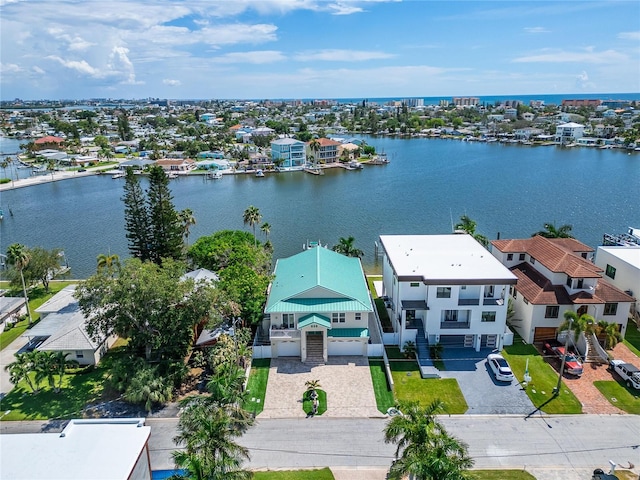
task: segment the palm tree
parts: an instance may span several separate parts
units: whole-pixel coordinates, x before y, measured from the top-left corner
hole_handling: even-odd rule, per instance
[[[489,243],[488,239],[484,236],[480,234],[476,233],[477,223],[468,216],[466,215],[462,215],[459,223],[455,225],[454,230],[464,232],[470,235],[485,247],[488,247]]]
[[[23,271],[26,268],[30,261],[30,254],[26,246],[16,243],[9,245],[7,252],[7,262],[19,271],[25,300],[25,304],[30,326],[32,323],[32,318],[26,288]]]
[[[10,381],[13,385],[17,385],[20,381],[24,380],[34,394],[36,390],[36,388],[29,374],[33,371],[33,365],[32,358],[25,353],[15,355],[16,360],[13,362],[5,366],[5,370],[9,373]]]
[[[418,402],[408,402],[400,405],[401,414],[392,418],[384,429],[385,443],[396,443],[397,447],[395,455],[396,459],[389,470],[389,479],[403,479],[407,475],[418,480],[437,480],[444,479],[461,480],[467,478],[464,471],[473,465],[473,461],[468,455],[466,445],[454,437],[450,436],[436,418],[436,414],[443,409],[442,401],[436,400],[426,407],[420,406]]]
[[[361,258],[364,254],[362,250],[355,248],[354,244],[355,240],[353,236],[349,236],[348,238],[341,237],[339,240],[339,243],[333,246],[332,250],[338,253],[340,253],[346,256],[353,257]]]
[[[623,340],[621,333],[620,333],[618,325],[614,322],[607,322],[602,320],[597,323],[598,330],[598,334],[604,334],[605,337],[604,346],[607,349],[613,349],[617,344]]]
[[[256,229],[256,225],[261,222],[262,216],[258,208],[252,205],[244,211],[243,218],[244,225],[248,224],[252,227],[254,236],[254,246],[257,246]]]
[[[596,323],[594,317],[585,313],[579,316],[572,309],[564,312],[564,322],[558,326],[559,331],[569,330],[573,331],[575,340],[577,341],[581,333],[591,334],[595,332]]]
[[[105,268],[110,276],[113,276],[114,271],[120,271],[120,263],[119,256],[116,254],[109,255],[103,254],[99,254],[97,257],[97,269],[99,273]]]
[[[557,228],[554,223],[544,223],[544,230],[539,231],[532,234],[532,237],[539,235],[548,238],[574,238],[570,233],[572,229],[572,225],[566,224],[561,226]]]
[[[185,238],[185,243],[188,248],[188,240],[190,232],[190,227],[196,224],[196,220],[191,209],[187,208],[179,212],[179,216],[180,220],[183,230],[183,234]]]
[[[268,239],[270,233],[271,225],[267,222],[266,222],[262,224],[260,228],[261,230],[265,235],[266,242]]]
[[[309,143],[309,147],[312,153],[314,159],[314,163],[317,164],[317,152],[321,149],[321,145],[317,138],[315,138]]]

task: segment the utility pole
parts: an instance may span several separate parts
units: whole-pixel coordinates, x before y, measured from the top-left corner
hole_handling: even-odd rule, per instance
[[[565,366],[567,353],[568,351],[569,337],[571,333],[572,324],[573,320],[571,317],[569,320],[569,324],[566,336],[564,351],[561,362],[561,364],[557,386],[553,390],[553,395],[558,396],[560,391],[563,374]]]

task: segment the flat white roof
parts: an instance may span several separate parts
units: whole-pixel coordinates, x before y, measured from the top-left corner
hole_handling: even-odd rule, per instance
[[[76,480],[103,480],[128,479],[150,436],[151,428],[144,425],[144,418],[120,419],[71,420],[62,433],[4,434],[0,436],[0,451],[2,459],[0,470],[0,478],[16,480],[55,480],[59,479]]]
[[[486,249],[471,236],[466,234],[450,234],[446,235],[383,235],[379,238],[397,276],[413,278],[420,277],[428,284],[454,284],[503,283],[516,284],[517,277]]]
[[[639,269],[640,269],[640,246],[599,246],[597,250],[602,250],[607,252],[611,255]],[[596,260],[598,260],[597,257],[597,252],[596,255]]]

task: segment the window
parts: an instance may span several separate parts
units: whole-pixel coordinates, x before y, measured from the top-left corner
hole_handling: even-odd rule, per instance
[[[496,320],[496,312],[492,311],[484,311],[486,312],[482,312],[482,322],[495,322]]]
[[[514,289],[513,294],[513,298],[516,299],[517,299],[517,292],[518,294],[517,290]]]
[[[532,265],[535,264],[536,261],[534,257],[530,256],[530,262]]]
[[[526,254],[522,253],[520,254],[519,255],[519,261],[524,261],[525,259],[525,255]]]
[[[332,323],[345,323],[346,319],[346,314],[343,312],[339,313],[332,313]]]
[[[507,260],[510,261],[514,260],[513,259],[513,254],[508,254],[507,256]]]
[[[618,304],[616,303],[605,303],[604,310],[604,315],[616,315],[617,311],[617,308]]]
[[[419,287],[420,283],[419,285],[419,282],[411,282],[410,285],[410,287]]]
[[[525,304],[529,304],[528,300],[523,296],[523,301]]]
[[[585,279],[580,278],[579,280],[578,278],[577,287],[578,289],[582,289],[583,288],[584,280]]]
[[[461,291],[462,290],[466,290],[467,286],[465,285],[461,285],[463,286],[460,286]]]
[[[572,288],[572,278],[569,276],[567,276],[567,278],[566,285],[570,288]]]
[[[439,298],[450,298],[451,296],[451,287],[437,287],[437,292],[436,297]]]
[[[282,315],[283,321],[282,323],[284,328],[294,328],[294,323],[295,315],[293,314],[286,314],[286,313]]]
[[[361,314],[360,312],[356,312],[355,315],[355,319],[356,321],[360,321],[361,319]]]
[[[545,318],[558,318],[559,312],[559,306],[547,306],[546,309],[545,314]]]
[[[484,293],[484,297],[487,298],[493,298],[494,296],[494,286],[492,285],[487,285],[489,286],[485,286]]]
[[[449,321],[455,322],[458,318],[458,311],[456,310],[444,310],[443,313],[443,320],[448,322]]]
[[[75,354],[76,358],[80,359],[84,358],[84,352],[82,351],[76,351]]]
[[[616,268],[608,264],[607,263],[605,274],[612,279],[615,279],[616,269]]]

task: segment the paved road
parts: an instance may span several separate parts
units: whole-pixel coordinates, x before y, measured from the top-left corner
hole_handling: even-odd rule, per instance
[[[623,415],[535,416],[525,420],[523,416],[460,415],[440,418],[448,430],[467,443],[476,468],[498,469],[503,468],[525,469],[544,480],[577,480],[587,478],[595,468],[608,468],[609,459],[624,467],[630,462],[636,465],[634,471],[638,474],[640,465],[640,416]],[[390,465],[395,446],[383,443],[382,432],[386,421],[382,419],[325,419],[317,417],[313,419],[262,419],[242,438],[241,443],[251,450],[250,469],[306,468],[320,466],[334,466],[355,469],[379,468],[381,472]],[[157,470],[174,468],[170,453],[175,449],[172,441],[178,419],[155,419],[146,420],[152,429],[150,444],[152,469]],[[44,422],[0,422],[0,434],[43,431]]]

